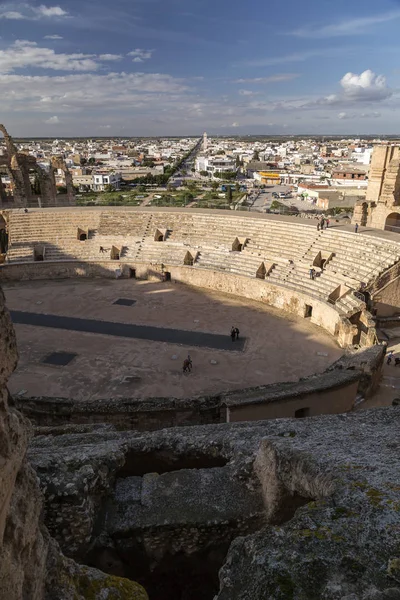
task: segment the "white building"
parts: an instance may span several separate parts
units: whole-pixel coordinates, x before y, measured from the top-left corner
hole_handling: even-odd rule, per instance
[[[198,156],[195,163],[195,168],[198,172],[202,171],[206,171],[212,176],[215,172],[231,172],[236,171],[236,161],[230,158],[216,157],[210,157]]]
[[[111,186],[115,190],[119,190],[121,181],[121,174],[113,172],[98,172],[93,173],[93,178],[92,189],[95,191],[105,191],[106,187]]]

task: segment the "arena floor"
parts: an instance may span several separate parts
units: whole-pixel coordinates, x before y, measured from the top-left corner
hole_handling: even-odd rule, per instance
[[[9,310],[118,323],[181,330],[186,332],[180,339],[187,339],[187,332],[192,332],[192,340],[201,338],[200,333],[226,336],[230,347],[220,349],[125,337],[35,325],[15,324],[20,356],[19,364],[9,383],[10,392],[27,396],[63,396],[77,400],[116,397],[170,396],[180,398],[283,381],[296,381],[301,377],[322,371],[344,353],[328,334],[308,321],[256,302],[177,284],[129,280],[67,280],[63,281],[21,282],[3,285]],[[42,362],[51,352],[77,353],[76,357],[66,366],[47,365]],[[245,342],[232,352],[229,334],[232,325],[237,326]],[[193,361],[193,372],[183,376],[181,365],[189,352]],[[134,306],[114,305],[117,299],[134,299]]]

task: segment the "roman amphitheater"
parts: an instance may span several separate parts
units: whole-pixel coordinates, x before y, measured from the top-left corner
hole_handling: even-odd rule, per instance
[[[396,350],[393,331],[399,311],[400,240],[397,233],[364,227],[356,234],[353,227],[332,220],[329,228],[319,231],[311,220],[219,211],[54,207],[33,210],[16,174],[25,159],[5,160],[16,181],[17,202],[3,198],[0,213],[0,279],[4,294],[0,298],[1,487],[0,492],[0,597],[9,600],[148,599],[153,600],[358,600],[400,599],[400,512],[399,410],[396,406],[396,385],[382,386],[383,377],[396,379],[396,367],[384,365],[387,343]],[[193,370],[184,374],[181,366],[190,353]],[[240,328],[239,339],[230,339],[231,326]]]

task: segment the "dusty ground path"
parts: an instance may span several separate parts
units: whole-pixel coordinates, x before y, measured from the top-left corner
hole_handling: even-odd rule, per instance
[[[310,322],[257,302],[178,284],[128,280],[79,280],[22,282],[4,285],[8,307],[14,310],[184,330],[189,331],[225,335],[228,340],[232,325],[237,326],[246,341],[243,353],[186,346],[170,343],[142,340],[16,324],[20,357],[19,366],[10,381],[10,389],[13,394],[26,389],[25,395],[43,395],[82,398],[169,396],[180,398],[283,381],[295,381],[303,376],[322,371],[343,354],[331,336]],[[49,353],[59,351],[77,353],[76,359],[64,367],[46,365],[41,362]],[[194,362],[191,375],[182,375],[182,363],[189,352]],[[137,302],[132,306],[114,305],[117,299],[133,299]]]

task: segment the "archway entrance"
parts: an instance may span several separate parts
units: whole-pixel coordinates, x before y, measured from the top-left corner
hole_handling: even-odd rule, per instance
[[[8,247],[8,233],[7,231],[5,219],[0,214],[0,255],[3,255],[7,253]]]
[[[400,233],[400,214],[398,213],[392,213],[387,216],[385,224],[385,230],[392,231],[399,233]]]

